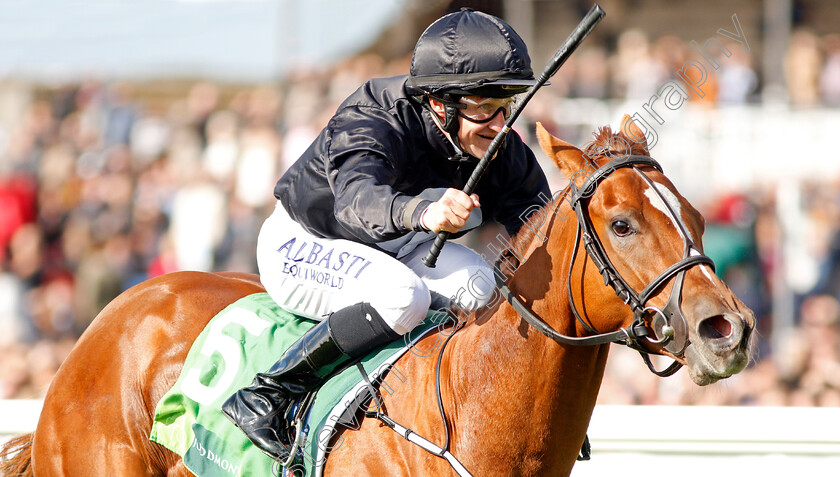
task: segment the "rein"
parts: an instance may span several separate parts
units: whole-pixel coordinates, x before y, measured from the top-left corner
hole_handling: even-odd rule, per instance
[[[628,155],[613,160],[598,169],[579,187],[571,180],[569,202],[577,217],[576,237],[567,275],[567,289],[570,306],[576,319],[591,335],[582,337],[574,337],[561,334],[552,328],[541,318],[527,308],[508,286],[500,267],[501,257],[495,266],[496,284],[500,292],[522,318],[542,334],[563,345],[590,346],[612,343],[619,343],[639,351],[649,369],[656,375],[665,377],[673,374],[683,366],[676,360],[664,370],[656,370],[649,358],[650,352],[638,343],[643,338],[654,344],[660,344],[668,351],[681,358],[688,344],[688,325],[680,307],[685,270],[704,263],[714,268],[713,260],[699,251],[668,201],[649,178],[639,170],[636,166],[650,166],[662,173],[662,169],[658,162],[648,156]],[[610,260],[603,245],[595,231],[588,213],[589,201],[600,183],[620,168],[633,168],[659,196],[665,206],[671,221],[678,229],[683,239],[684,247],[683,258],[659,274],[639,294],[626,282]],[[611,333],[600,333],[579,314],[573,297],[571,282],[572,271],[581,240],[588,256],[604,279],[604,284],[612,287],[616,294],[634,312],[634,321],[630,326]],[[645,304],[672,278],[676,279],[667,304],[661,309]],[[654,312],[651,329],[646,322],[645,316],[650,311]]]
[[[576,319],[591,335],[581,337],[567,336],[558,332],[527,308],[508,286],[500,265],[504,257],[500,257],[495,266],[496,285],[502,295],[528,324],[561,345],[592,346],[614,343],[622,344],[639,351],[649,369],[658,376],[670,376],[683,366],[676,360],[664,370],[656,370],[649,358],[650,352],[639,343],[643,338],[654,344],[659,344],[678,357],[682,357],[689,343],[687,322],[681,310],[682,287],[686,270],[697,265],[706,264],[714,268],[714,262],[695,245],[675,211],[650,179],[639,170],[636,166],[650,166],[662,173],[662,169],[657,161],[647,156],[628,155],[614,160],[600,167],[578,188],[572,180],[570,187],[570,205],[575,211],[577,222],[576,237],[567,275],[567,290],[572,311]],[[620,168],[633,168],[660,198],[665,205],[667,213],[683,238],[684,248],[683,257],[658,275],[639,294],[626,282],[610,260],[603,245],[595,231],[588,213],[589,201],[600,183]],[[572,294],[571,279],[574,264],[581,241],[588,256],[604,279],[604,284],[612,287],[617,295],[634,312],[634,321],[630,326],[614,332],[600,333],[579,314]],[[437,400],[445,432],[445,444],[440,447],[381,412],[382,404],[375,389],[362,371],[372,398],[378,403],[377,411],[367,411],[366,416],[376,418],[407,440],[421,447],[436,457],[445,459],[460,477],[469,477],[473,475],[450,453],[450,431],[441,395],[440,384],[440,367],[446,345],[465,322],[459,322],[445,341],[438,356],[435,375]],[[675,282],[666,305],[661,309],[645,304],[673,277]],[[584,441],[578,460],[589,460],[588,436]],[[649,310],[656,315],[650,328],[644,320]]]

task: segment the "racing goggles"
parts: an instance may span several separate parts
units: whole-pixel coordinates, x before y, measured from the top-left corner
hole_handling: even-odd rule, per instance
[[[518,96],[507,97],[503,98],[482,98],[478,100],[466,96],[461,97],[459,101],[453,104],[458,110],[458,115],[474,123],[487,123],[497,116],[501,110],[506,121],[510,117],[512,110],[518,99]]]

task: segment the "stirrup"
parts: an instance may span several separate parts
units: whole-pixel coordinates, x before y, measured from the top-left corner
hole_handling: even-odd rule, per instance
[[[288,455],[285,461],[281,462],[281,466],[285,468],[291,466],[296,459],[298,450],[302,450],[301,447],[303,436],[303,419],[299,417],[294,421],[293,425],[286,428],[295,427],[295,437],[289,449]]]
[[[286,468],[292,465],[296,459],[298,451],[304,452],[302,447],[303,443],[305,422],[304,422],[308,415],[318,389],[317,387],[316,389],[307,393],[300,399],[291,402],[285,414],[288,418],[283,420],[288,424],[285,429],[284,436],[290,436],[289,430],[294,428],[294,438],[292,439],[288,448],[288,454],[283,462],[281,462],[281,466]],[[281,444],[286,446],[286,443],[281,440]]]

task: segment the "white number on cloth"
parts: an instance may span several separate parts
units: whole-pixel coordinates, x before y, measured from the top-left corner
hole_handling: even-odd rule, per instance
[[[211,323],[206,338],[199,351],[201,355],[205,356],[209,359],[214,353],[219,353],[224,364],[224,370],[221,376],[217,376],[214,383],[205,386],[200,380],[201,372],[200,367],[194,367],[188,370],[181,387],[184,395],[190,399],[202,405],[207,405],[213,402],[228,390],[238,373],[242,358],[241,348],[238,341],[232,337],[222,333],[223,329],[230,325],[238,325],[251,335],[258,336],[270,327],[270,322],[260,317],[252,311],[235,308],[230,310],[223,316]]]

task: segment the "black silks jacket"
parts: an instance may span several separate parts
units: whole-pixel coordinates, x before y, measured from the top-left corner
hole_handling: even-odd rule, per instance
[[[326,238],[339,238],[370,244],[397,239],[422,230],[420,219],[423,210],[433,201],[416,196],[429,189],[444,188],[463,188],[475,166],[474,162],[452,161],[455,149],[432,120],[431,113],[405,91],[406,76],[370,80],[344,101],[326,127],[305,152],[277,183],[274,192],[292,218],[314,235]],[[512,236],[523,225],[520,216],[533,206],[541,206],[540,191],[547,197],[551,196],[546,178],[533,153],[515,132],[509,132],[505,146],[485,171],[476,189],[482,205],[479,216],[502,223]]]

